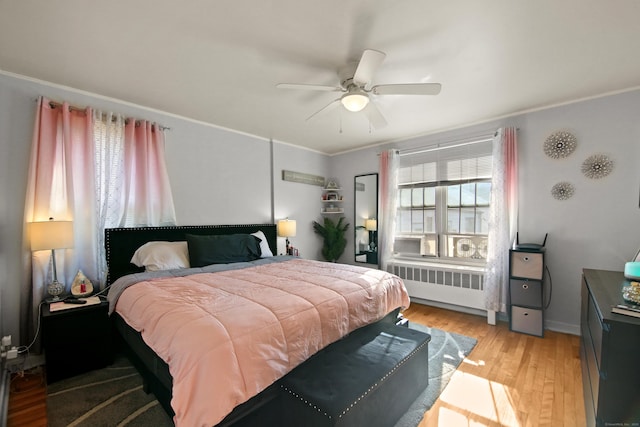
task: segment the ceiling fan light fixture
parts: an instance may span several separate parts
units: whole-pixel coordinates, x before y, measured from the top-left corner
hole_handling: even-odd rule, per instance
[[[369,101],[369,97],[365,94],[357,92],[354,92],[345,94],[341,99],[341,104],[349,111],[354,112],[358,112],[363,110],[367,105]]]

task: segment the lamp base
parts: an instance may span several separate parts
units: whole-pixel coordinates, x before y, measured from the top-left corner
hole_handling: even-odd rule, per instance
[[[48,293],[53,297],[49,299],[46,300],[49,302],[54,302],[61,301],[61,298],[58,296],[63,293],[65,288],[63,284],[60,282],[54,279],[52,283],[48,285],[47,289]]]

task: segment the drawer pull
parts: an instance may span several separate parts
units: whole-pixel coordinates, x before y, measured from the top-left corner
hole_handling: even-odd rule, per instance
[[[528,284],[523,284],[522,287],[523,289],[527,290],[529,288]]]

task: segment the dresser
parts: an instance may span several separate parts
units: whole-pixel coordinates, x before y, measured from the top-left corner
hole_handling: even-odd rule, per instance
[[[621,288],[628,284],[622,272],[588,269],[584,269],[582,278],[581,301],[581,362],[587,426],[639,425],[640,419],[640,318],[611,313],[612,306],[623,303]]]

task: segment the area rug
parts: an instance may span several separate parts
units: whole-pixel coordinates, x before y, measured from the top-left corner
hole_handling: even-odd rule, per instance
[[[114,364],[104,369],[94,371],[50,384],[47,388],[47,413],[50,427],[76,426],[81,427],[144,427],[149,426],[158,427],[173,426],[171,418],[167,415],[153,395],[147,394],[142,390],[142,378],[124,356],[117,356]],[[394,427],[415,427],[420,423],[424,414],[434,403],[463,359],[470,353],[476,343],[475,339],[410,322],[410,328],[428,333],[432,336],[429,346],[429,386],[416,400]]]
[[[49,427],[77,426],[82,427],[112,427],[116,426],[141,427],[151,426],[156,427],[173,426],[173,422],[153,395],[145,393],[142,388],[142,378],[124,355],[117,355],[114,364],[108,367],[53,383],[47,386],[47,414]]]
[[[431,339],[429,346],[429,385],[417,398],[402,418],[398,421],[394,427],[416,427],[421,421],[425,413],[435,402],[450,380],[457,368],[466,356],[470,353],[477,343],[476,339],[434,328],[427,327],[410,321],[408,327],[431,334]]]

